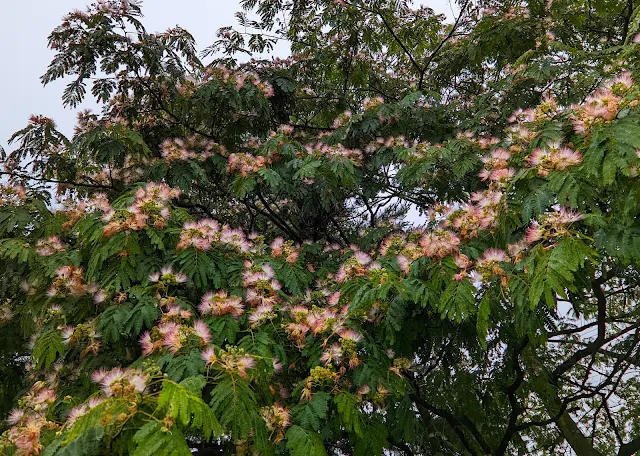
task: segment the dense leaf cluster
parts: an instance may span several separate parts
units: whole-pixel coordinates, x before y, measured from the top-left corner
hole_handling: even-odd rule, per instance
[[[139,1],[101,0],[84,11],[71,12],[48,38],[56,54],[42,82],[71,77],[63,103],[75,107],[89,91],[104,104],[102,113],[80,112],[74,137],[66,138],[47,117],[35,116],[13,138],[14,150],[2,153],[5,179],[0,187],[0,364],[0,454],[17,455],[237,455],[526,454],[631,455],[640,449],[638,382],[640,251],[640,86],[637,75],[640,28],[640,6],[636,0],[462,1],[453,22],[404,0],[243,0],[242,32],[224,27],[200,60],[192,37],[180,27],[152,35],[142,26]],[[279,39],[290,42],[292,57],[262,61],[242,57],[270,50]]]

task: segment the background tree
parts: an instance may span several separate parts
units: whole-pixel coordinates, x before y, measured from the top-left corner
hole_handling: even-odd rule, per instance
[[[191,36],[181,27],[150,35],[143,27],[139,2],[105,0],[69,14],[48,39],[56,54],[42,82],[71,77],[62,102],[75,108],[89,90],[105,106],[100,114],[81,112],[73,138],[62,136],[51,119],[37,115],[12,138],[15,149],[3,155],[5,179],[0,191],[0,337],[2,433],[0,451],[7,454],[86,455],[280,454],[305,455],[346,454],[526,454],[631,455],[640,449],[638,422],[638,309],[640,118],[636,77],[640,9],[635,1],[463,1],[453,22],[403,1],[245,0],[239,20],[244,33],[225,27],[200,59]],[[270,50],[277,40],[287,40],[293,53],[288,59],[250,60],[251,54]],[[409,211],[419,214],[419,224],[406,217]]]

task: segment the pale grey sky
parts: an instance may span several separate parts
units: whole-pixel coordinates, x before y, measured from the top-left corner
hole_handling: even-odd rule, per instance
[[[25,126],[31,114],[41,114],[53,118],[62,132],[68,134],[72,133],[76,110],[63,109],[60,98],[66,81],[57,81],[43,88],[38,78],[44,73],[53,54],[47,47],[47,36],[60,22],[63,15],[74,9],[82,9],[93,0],[0,0],[3,18],[0,30],[0,61],[4,64],[0,74],[0,146],[7,148],[7,141],[11,134]],[[233,15],[239,8],[239,0],[146,0],[143,5],[144,25],[150,32],[159,31],[178,25],[188,30],[196,39],[199,50],[215,41],[215,32],[221,26],[237,24]],[[423,0],[422,2],[438,12],[452,16],[449,0]],[[93,107],[93,103],[86,103],[86,107]]]

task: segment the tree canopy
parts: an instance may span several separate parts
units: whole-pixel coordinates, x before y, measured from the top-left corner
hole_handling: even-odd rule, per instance
[[[0,454],[13,455],[383,455],[631,455],[640,450],[640,304],[640,84],[640,1],[632,0],[461,0],[451,20],[406,0],[242,0],[237,27],[219,29],[216,42],[199,54],[192,36],[180,27],[150,34],[142,24],[142,4],[135,0],[100,0],[85,9],[69,13],[48,38],[55,55],[41,81],[68,80],[62,103],[74,109],[89,93],[103,104],[101,113],[81,112],[73,136],[61,134],[52,119],[35,114],[1,154],[0,224]],[[266,58],[279,40],[289,44],[291,56]]]

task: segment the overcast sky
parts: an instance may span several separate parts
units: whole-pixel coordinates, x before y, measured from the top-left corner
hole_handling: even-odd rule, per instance
[[[92,0],[2,0],[3,25],[0,29],[0,60],[4,64],[0,74],[0,146],[7,148],[7,141],[12,133],[24,127],[30,114],[40,114],[53,118],[62,132],[69,135],[75,122],[75,110],[63,109],[60,98],[66,81],[58,80],[44,88],[38,78],[44,73],[53,54],[47,47],[47,36],[61,21],[61,17],[73,9],[82,9]],[[234,14],[239,8],[239,0],[146,0],[143,5],[144,24],[149,32],[162,31],[177,24],[191,32],[198,44],[198,49],[202,49],[215,41],[215,31],[222,26],[235,24]],[[451,17],[451,7],[448,0],[422,0],[423,4]],[[85,107],[93,107],[93,103],[87,103]]]

